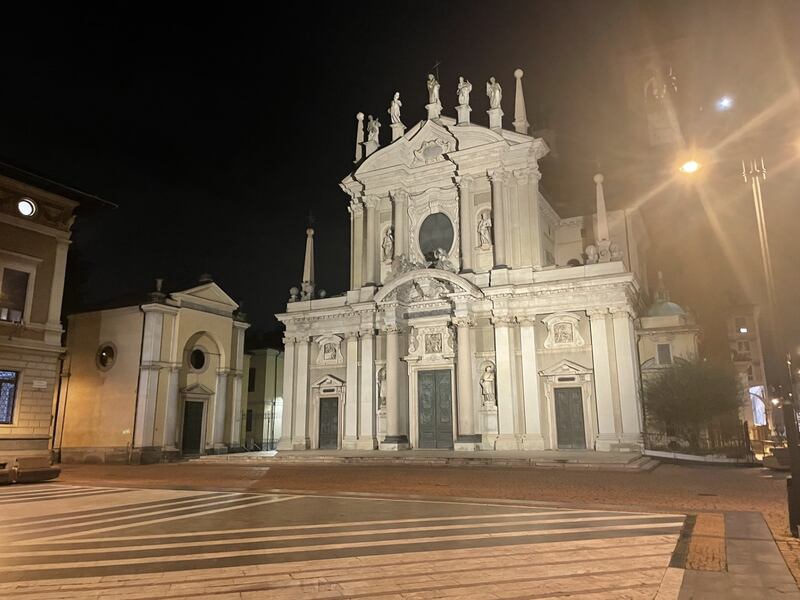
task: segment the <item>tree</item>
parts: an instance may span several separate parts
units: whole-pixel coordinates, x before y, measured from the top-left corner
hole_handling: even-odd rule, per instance
[[[739,408],[741,391],[732,366],[694,359],[687,361],[678,361],[672,366],[652,375],[645,383],[645,405],[649,417],[662,421],[680,431],[685,432],[691,444],[696,445],[701,431],[711,425],[712,421],[729,417],[735,417]]]

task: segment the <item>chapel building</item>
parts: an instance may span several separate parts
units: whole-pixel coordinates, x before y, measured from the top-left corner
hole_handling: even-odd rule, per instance
[[[504,450],[584,449],[603,451],[639,451],[642,441],[641,377],[635,323],[647,285],[645,268],[648,237],[638,210],[606,211],[602,175],[595,175],[596,214],[561,219],[540,190],[540,161],[550,151],[543,139],[529,136],[522,89],[522,71],[517,69],[514,130],[502,128],[502,88],[493,78],[487,85],[489,127],[470,122],[469,81],[459,81],[457,119],[442,116],[438,81],[429,75],[428,118],[407,130],[400,119],[399,93],[390,106],[392,142],[381,148],[378,122],[370,116],[364,141],[363,114],[357,114],[356,167],[339,185],[348,196],[351,233],[349,291],[329,298],[315,292],[313,267],[313,229],[307,230],[305,266],[301,289],[293,288],[285,312],[276,316],[285,326],[282,429],[278,449],[405,449]]]

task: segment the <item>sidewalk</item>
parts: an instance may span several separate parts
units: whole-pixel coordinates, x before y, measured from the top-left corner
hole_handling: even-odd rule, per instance
[[[648,471],[658,466],[658,461],[634,452],[599,452],[582,450],[514,451],[482,451],[460,452],[448,450],[367,451],[347,450],[308,450],[304,451],[262,451],[200,456],[189,461],[195,463],[218,464],[241,464],[253,466],[260,464],[370,464],[385,465],[394,464],[432,466],[497,466],[556,469],[642,471]]]
[[[784,599],[800,600],[800,591],[784,560],[762,515],[755,512],[725,512],[724,517],[725,533],[724,537],[725,565],[728,570],[684,570],[678,600],[726,600],[745,598],[752,600],[763,599]],[[680,578],[676,569],[669,569],[668,578]]]

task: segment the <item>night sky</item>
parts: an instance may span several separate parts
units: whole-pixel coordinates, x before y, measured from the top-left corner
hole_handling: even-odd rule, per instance
[[[589,212],[594,202],[593,174],[599,169],[606,175],[606,197],[612,209],[640,203],[650,189],[672,176],[677,156],[648,154],[641,146],[641,121],[634,118],[624,76],[625,56],[651,45],[689,44],[680,80],[701,120],[681,124],[688,146],[717,147],[723,138],[751,122],[750,133],[721,147],[700,185],[673,182],[642,204],[653,243],[652,272],[663,270],[674,300],[697,310],[710,353],[722,348],[720,313],[729,292],[763,303],[763,280],[749,188],[736,175],[740,158],[763,155],[771,170],[764,192],[771,245],[788,344],[800,351],[798,206],[800,134],[799,2],[580,2],[561,0],[550,2],[469,2],[341,3],[250,6],[246,3],[173,9],[167,4],[108,2],[100,8],[27,4],[24,9],[4,7],[3,48],[3,93],[0,97],[0,160],[117,203],[116,209],[85,206],[74,229],[64,310],[82,310],[115,297],[152,290],[154,277],[164,277],[168,290],[190,286],[206,271],[245,309],[256,331],[274,329],[290,288],[301,279],[305,229],[310,217],[315,228],[317,285],[334,295],[348,288],[348,198],[336,185],[352,168],[356,111],[380,117],[384,144],[390,136],[386,111],[393,92],[401,91],[404,123],[409,127],[424,117],[425,77],[438,60],[444,114],[455,117],[455,88],[459,74],[473,81],[473,122],[486,122],[484,83],[493,74],[504,87],[505,126],[511,129],[515,67],[523,68],[529,122],[555,131],[558,156],[543,160],[543,190],[562,217]],[[710,102],[724,93],[735,98],[735,109],[715,120]]]

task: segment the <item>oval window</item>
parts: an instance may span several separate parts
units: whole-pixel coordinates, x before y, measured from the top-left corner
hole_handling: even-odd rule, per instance
[[[21,198],[17,204],[17,209],[20,214],[25,217],[29,217],[33,216],[36,211],[36,204],[32,199],[28,198]]]
[[[104,370],[108,370],[114,365],[116,357],[116,351],[113,345],[109,344],[103,344],[98,350],[96,358],[97,365]]]
[[[206,358],[204,352],[200,349],[195,349],[191,352],[189,361],[192,368],[196,370],[200,370],[204,367],[206,362]]]
[[[419,230],[419,244],[420,250],[426,260],[431,261],[435,260],[434,253],[439,247],[449,254],[454,240],[454,229],[451,221],[444,213],[435,213],[428,216],[423,222]]]

